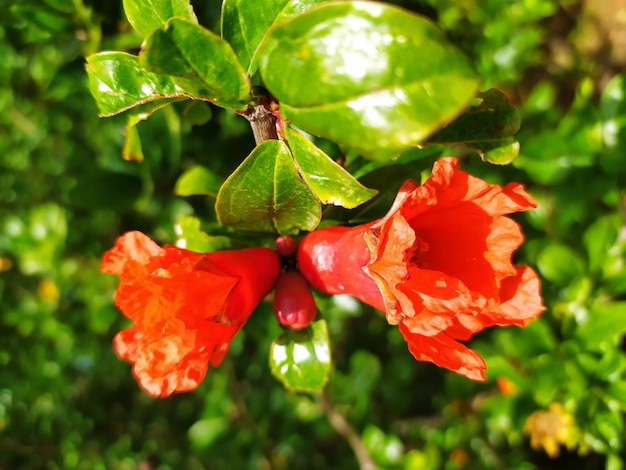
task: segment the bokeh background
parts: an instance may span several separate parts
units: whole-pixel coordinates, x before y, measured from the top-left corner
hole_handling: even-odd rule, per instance
[[[324,395],[289,393],[271,376],[268,365],[269,345],[281,331],[266,301],[236,338],[224,363],[210,373],[197,391],[158,401],[139,390],[127,365],[113,355],[110,339],[126,324],[111,302],[116,280],[99,272],[99,257],[122,232],[138,228],[160,242],[174,243],[183,232],[197,231],[195,214],[209,233],[218,234],[211,197],[177,196],[176,183],[185,170],[200,163],[225,178],[255,146],[246,120],[216,107],[200,118],[185,115],[183,108],[167,107],[139,126],[146,158],[143,164],[122,160],[124,117],[98,118],[84,69],[84,56],[102,50],[137,51],[141,40],[125,21],[121,0],[5,0],[0,3],[0,469],[354,469],[359,468],[422,469],[623,469],[624,461],[626,394],[626,267],[626,75],[620,75],[626,64],[626,0],[407,0],[395,3],[432,18],[455,44],[472,59],[487,88],[498,87],[519,107],[522,118],[520,157],[509,167],[495,167],[458,148],[467,171],[493,182],[523,181],[541,204],[538,210],[519,217],[528,238],[517,262],[536,266],[542,277],[547,313],[527,328],[494,329],[478,336],[470,344],[488,360],[488,383],[475,383],[432,365],[414,362],[396,328],[389,328],[381,315],[347,298],[317,297],[329,323],[335,367]],[[217,32],[220,7],[219,1],[192,1],[201,23]]]

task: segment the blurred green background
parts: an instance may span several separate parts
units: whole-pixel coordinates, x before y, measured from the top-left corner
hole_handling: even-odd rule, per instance
[[[281,332],[267,302],[261,306],[235,340],[223,365],[210,372],[199,390],[163,400],[151,399],[138,388],[127,365],[113,355],[110,339],[126,324],[111,302],[116,279],[99,273],[99,257],[123,231],[137,229],[164,243],[199,231],[190,215],[198,215],[209,233],[217,233],[212,198],[175,196],[176,181],[185,170],[199,163],[226,177],[255,145],[245,119],[214,107],[207,124],[197,125],[182,107],[168,107],[139,125],[146,159],[142,164],[122,160],[124,117],[100,119],[88,89],[83,57],[101,50],[137,51],[141,40],[125,22],[121,0],[25,0],[0,4],[0,469],[345,469],[368,468],[409,469],[623,469],[624,461],[626,394],[626,223],[626,75],[619,75],[626,64],[626,3],[622,0],[438,0],[408,0],[392,2],[431,17],[454,43],[473,59],[486,88],[499,87],[519,106],[522,119],[520,157],[508,168],[482,163],[476,155],[463,155],[467,171],[493,182],[523,181],[540,202],[538,210],[519,217],[528,239],[517,261],[535,266],[542,276],[547,313],[527,328],[494,329],[478,336],[470,343],[488,360],[488,383],[475,383],[434,366],[414,361],[397,329],[389,328],[382,316],[346,298],[317,298],[329,323],[335,368],[324,396],[289,393],[271,376],[267,362],[270,341]],[[218,30],[220,2],[206,0],[192,2],[202,25]]]

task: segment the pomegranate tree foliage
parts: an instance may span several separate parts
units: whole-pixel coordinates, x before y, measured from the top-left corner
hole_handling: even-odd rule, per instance
[[[626,80],[618,75],[605,85],[584,53],[576,57],[589,66],[570,70],[567,83],[576,89],[572,99],[563,99],[562,76],[545,74],[531,84],[524,81],[530,68],[544,68],[546,25],[559,14],[558,1],[504,4],[492,0],[476,5],[428,1],[403,2],[404,7],[427,14],[435,22],[388,4],[370,2],[240,1],[210,2],[124,2],[127,26],[119,2],[95,2],[93,10],[78,2],[32,0],[0,5],[3,83],[11,85],[1,89],[0,252],[0,465],[7,468],[82,467],[122,468],[142,462],[165,468],[231,468],[234,461],[243,467],[300,468],[357,468],[357,459],[335,423],[346,420],[369,460],[379,468],[622,468],[626,398],[626,361],[623,348],[625,296],[623,192],[626,139]],[[478,384],[413,360],[397,331],[388,329],[379,314],[349,298],[316,295],[323,314],[308,331],[282,332],[266,301],[249,319],[220,368],[212,370],[197,392],[151,401],[136,386],[128,368],[110,352],[113,334],[126,326],[111,304],[113,280],[98,274],[99,256],[122,231],[140,229],[160,240],[201,252],[271,243],[276,235],[310,230],[320,224],[357,224],[384,215],[401,183],[410,176],[419,181],[436,158],[452,154],[463,156],[466,171],[492,182],[523,181],[539,202],[539,208],[520,218],[528,240],[517,262],[538,267],[548,312],[525,329],[503,329],[478,336],[470,345],[488,362],[488,383]],[[292,351],[317,345],[330,348],[333,370],[323,361],[308,362],[307,384],[300,383]],[[285,139],[265,141],[271,120],[279,112]],[[536,434],[544,416],[562,425],[553,436]],[[287,392],[270,372],[294,388],[317,389],[326,382],[324,394]],[[522,121],[504,94],[517,97]],[[86,86],[83,56],[98,109]],[[252,122],[261,142],[255,146],[247,119]],[[245,110],[258,107],[261,125]],[[557,446],[559,460],[548,461]]]

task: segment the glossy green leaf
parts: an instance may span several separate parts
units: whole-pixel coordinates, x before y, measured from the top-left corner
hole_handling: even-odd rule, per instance
[[[301,175],[322,203],[345,207],[349,209],[356,207],[372,198],[377,194],[376,190],[366,188],[342,167],[335,162],[312,142],[300,133],[287,127],[286,133],[291,151]]]
[[[374,2],[355,1],[349,2],[342,1],[323,4],[305,13],[273,26],[259,47],[257,59],[264,85],[281,103],[281,113],[301,129],[380,158],[389,158],[406,148],[420,143],[463,111],[477,91],[478,80],[466,58],[449,45],[438,29],[428,20],[392,6]]]
[[[165,104],[183,99],[188,96],[173,82],[171,77],[150,72],[140,66],[137,57],[126,53],[118,52],[101,52],[87,57],[86,69],[88,74],[90,90],[96,101],[101,116],[111,116],[135,107],[145,105],[149,107],[140,109],[138,114],[153,112],[153,102],[160,100],[165,100]]]
[[[469,109],[446,127],[429,138],[429,142],[442,143],[465,143],[476,150],[484,160],[496,164],[508,164],[519,155],[519,144],[514,137],[520,126],[520,119],[518,109],[510,103],[506,95],[495,89],[491,89],[484,92],[478,93],[476,101]]]
[[[299,175],[288,147],[284,142],[276,140],[268,140],[257,146],[241,165],[230,176],[222,186],[216,199],[216,210],[218,219],[221,224],[243,230],[265,232],[272,232],[280,234],[297,234],[299,230],[311,231],[316,228],[321,218],[321,209],[319,201]]]
[[[193,97],[209,101],[226,108],[246,109],[251,89],[250,83],[244,70],[231,47],[225,40],[199,25],[183,19],[173,18],[146,38],[138,61],[142,66],[156,73],[174,75],[173,82]]]
[[[207,195],[212,197],[216,197],[224,180],[209,169],[200,165],[196,165],[183,173],[178,179],[175,186],[175,194],[180,196],[203,195]]]
[[[221,25],[222,37],[232,46],[244,68],[248,70],[250,76],[254,75],[256,68],[253,64],[253,59],[259,44],[269,28],[276,22],[304,12],[308,9],[320,3],[325,0],[267,0],[263,1],[253,0],[224,0],[222,7]]]
[[[174,227],[177,239],[176,246],[200,253],[212,252],[219,250],[231,248],[231,243],[229,238],[222,236],[213,236],[209,235],[201,229],[200,219],[192,216],[181,216],[178,220]]]
[[[162,27],[170,18],[177,17],[186,19],[189,21],[197,24],[197,19],[189,0],[123,0],[123,4],[126,15],[130,23],[134,29],[144,36],[147,36],[156,29]]]
[[[287,329],[276,339],[272,342],[269,361],[272,374],[287,388],[293,391],[318,392],[322,391],[328,379],[331,367],[331,357],[328,330],[326,321],[319,317],[308,327],[302,330],[296,330]]]

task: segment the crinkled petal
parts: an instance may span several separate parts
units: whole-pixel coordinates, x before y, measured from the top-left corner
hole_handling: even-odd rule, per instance
[[[466,201],[478,205],[491,216],[496,216],[529,210],[537,207],[536,201],[526,191],[522,185],[517,183],[511,183],[503,187],[499,185],[490,184],[463,171],[457,169],[459,161],[455,158],[443,158],[435,162],[431,176],[424,184],[413,193],[413,201],[406,203],[419,211],[419,206],[426,204],[432,204],[435,200],[437,205],[444,206],[461,201]]]
[[[236,277],[216,274],[204,271],[194,271],[191,263],[184,267],[177,262],[154,271],[154,273],[131,282],[121,282],[117,290],[115,298],[116,305],[128,318],[141,325],[158,323],[169,317],[177,317],[185,320],[189,327],[193,327],[195,323],[209,317],[217,316],[224,312],[227,301],[238,281]]]
[[[271,290],[281,271],[280,257],[271,249],[261,248],[201,254],[171,246],[161,248],[140,232],[131,232],[119,238],[114,248],[104,255],[103,270],[121,276],[115,299],[116,305],[134,324],[132,328],[120,332],[114,339],[114,348],[119,357],[133,363],[133,373],[143,389],[153,396],[164,396],[196,388],[205,375],[209,364],[217,365],[223,360],[232,339],[264,296]]]
[[[121,274],[124,267],[130,260],[136,261],[139,265],[147,265],[151,257],[158,256],[164,250],[160,247],[148,237],[142,233],[137,231],[131,231],[117,238],[113,248],[104,253],[101,266],[101,270],[106,273],[117,274]]]
[[[501,303],[492,310],[488,311],[487,315],[493,320],[492,324],[501,326],[512,325],[525,326],[528,322],[537,318],[545,309],[545,307],[542,302],[539,279],[535,271],[529,267],[518,267],[516,275],[507,278],[503,280],[500,298]]]
[[[171,331],[167,328],[161,331],[143,331],[135,327],[121,331],[114,338],[113,346],[119,357],[133,364],[133,374],[140,385],[146,392],[155,397],[166,397],[175,392],[182,392],[195,389],[205,377],[210,362],[216,365],[222,360],[231,340],[239,329],[231,326],[208,321],[202,332],[193,330]]]
[[[465,285],[457,279],[437,271],[423,270],[411,267],[409,271],[409,278],[397,289],[405,294],[401,299],[402,312],[416,311],[412,316],[406,315],[403,321],[406,327],[416,334],[431,336],[438,334],[453,324],[457,315],[472,305],[471,293]]]
[[[399,324],[400,330],[408,344],[409,350],[414,357],[418,360],[432,362],[438,366],[454,371],[473,380],[483,381],[486,380],[485,372],[486,365],[483,359],[474,351],[455,341],[443,333],[433,336],[425,336],[413,333],[408,330],[404,324]]]

